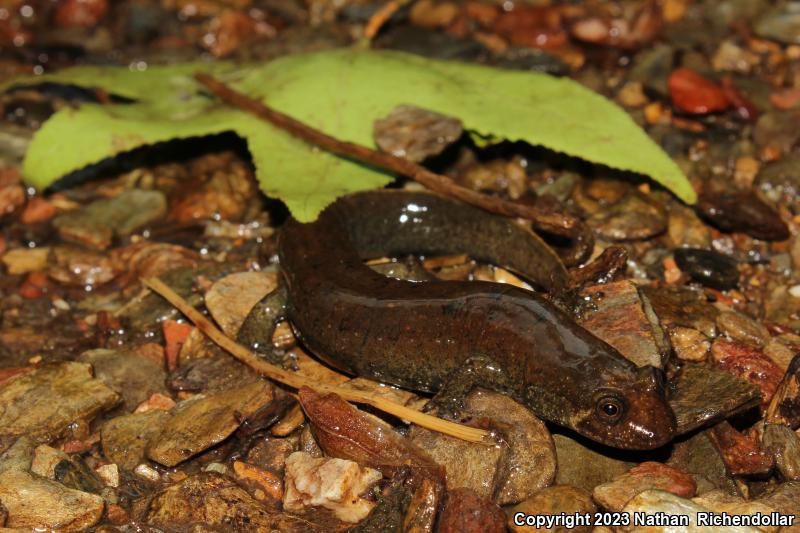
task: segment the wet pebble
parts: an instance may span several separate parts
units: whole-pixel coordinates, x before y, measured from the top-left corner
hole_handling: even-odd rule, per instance
[[[708,302],[702,292],[688,287],[676,286],[657,287],[653,286],[646,286],[641,289],[643,293],[647,297],[660,321],[666,327],[678,326],[691,327],[712,338],[716,336],[716,318],[720,311]]]
[[[650,515],[667,515],[674,516],[681,515],[689,517],[689,526],[679,528],[682,533],[701,533],[716,529],[697,525],[697,513],[702,512],[707,512],[711,510],[701,506],[689,499],[683,498],[662,490],[646,490],[633,497],[624,507],[623,512],[630,513],[642,513]],[[642,525],[626,528],[626,532],[635,533],[653,533],[673,530],[663,526],[646,526]],[[737,526],[725,527],[725,532],[734,533],[760,533],[759,529],[753,527]]]
[[[410,105],[402,105],[393,109],[389,115],[374,122],[373,134],[376,144],[381,150],[390,154],[416,162],[421,162],[428,158],[439,154],[463,134],[463,125],[459,119]],[[422,5],[422,1],[414,5]]]
[[[609,344],[638,366],[651,365],[661,369],[666,353],[663,344],[664,334],[656,320],[652,320],[648,315],[649,306],[643,302],[635,285],[627,280],[588,287],[580,294],[590,301],[592,305],[587,306],[580,319],[580,324],[602,340]]]
[[[711,344],[710,339],[694,328],[689,328],[678,326],[668,329],[669,338],[673,349],[678,359],[684,361],[701,362],[705,361],[709,352]]]
[[[104,249],[110,246],[114,237],[121,237],[129,235],[138,229],[163,217],[167,209],[167,203],[164,194],[158,191],[135,189],[129,189],[115,197],[98,200],[86,206],[62,214],[54,219],[53,224],[62,239],[98,249]]]
[[[737,430],[726,420],[709,429],[707,433],[711,441],[718,450],[726,466],[727,471],[732,475],[765,475],[770,472],[774,464],[774,460],[771,454],[765,451],[754,432],[741,432]]]
[[[778,160],[765,164],[755,179],[755,186],[771,201],[791,206],[796,202],[800,191],[800,152],[789,154]]]
[[[576,440],[567,435],[555,434],[553,440],[555,444],[558,461],[558,467],[555,481],[555,485],[568,485],[577,487],[586,491],[591,491],[598,485],[608,482],[629,470],[635,463],[623,460],[623,457],[610,454],[601,449],[596,449],[593,445]]]
[[[145,450],[150,441],[159,435],[170,416],[170,412],[163,410],[151,410],[144,412],[118,416],[106,422],[101,429],[101,442],[104,456],[127,472],[132,471],[146,459]]]
[[[225,277],[215,282],[205,295],[206,306],[214,319],[228,336],[235,337],[244,321],[255,304],[277,287],[277,274],[273,272],[240,272]]]
[[[166,466],[173,466],[222,441],[237,429],[241,423],[271,402],[274,396],[273,386],[264,380],[231,389],[206,395],[199,395],[178,404],[172,412],[173,416],[168,420],[160,435],[151,441],[146,450],[147,458]]]
[[[286,460],[285,491],[283,501],[283,509],[293,512],[301,512],[308,507],[319,506],[330,510],[343,522],[356,523],[365,518],[376,504],[361,497],[374,484],[383,477],[379,471],[348,460],[335,458],[315,458],[304,452],[294,452]]]
[[[437,533],[506,533],[505,522],[505,516],[501,508],[490,500],[479,496],[473,491],[461,488],[448,491],[444,506],[438,518]]]
[[[692,69],[686,68],[680,68],[673,71],[670,75],[668,81],[669,92],[674,106],[681,112],[692,114],[704,114],[723,111],[729,107],[730,103],[723,90],[718,84],[702,76]]]
[[[735,340],[761,348],[766,344],[770,337],[769,332],[766,327],[754,320],[740,313],[732,311],[724,311],[717,318],[717,326],[720,332]]]
[[[789,154],[800,138],[800,130],[796,126],[800,117],[800,108],[791,110],[779,110],[764,112],[757,120],[753,134],[753,139],[757,147],[761,149],[771,148],[785,154]]]
[[[542,489],[529,498],[508,510],[508,528],[515,533],[520,533],[534,531],[541,531],[555,533],[589,533],[592,528],[588,526],[579,526],[570,529],[560,526],[549,528],[537,528],[529,526],[520,526],[515,523],[514,516],[518,513],[523,513],[529,515],[558,515],[563,512],[569,515],[576,513],[594,513],[597,509],[589,492],[583,489],[568,485],[556,485]]]
[[[162,366],[133,352],[98,349],[82,353],[78,360],[92,365],[96,377],[121,396],[125,410],[130,413],[142,402],[155,393],[168,394],[164,382],[166,376]]]
[[[750,500],[746,500],[739,496],[729,494],[722,490],[717,489],[705,493],[692,499],[692,501],[717,513],[726,513],[732,515],[753,515],[757,513],[768,515],[776,510],[758,501]],[[776,533],[780,528],[780,526],[761,526],[758,528],[766,533]]]
[[[595,487],[592,493],[593,499],[606,509],[613,511],[620,511],[630,499],[641,492],[651,489],[663,490],[687,498],[694,496],[696,489],[696,484],[691,476],[672,467],[656,462],[648,461],[640,464],[610,482]]]
[[[37,530],[58,531],[66,533],[83,531],[97,523],[104,512],[104,501],[102,497],[92,494],[68,488],[57,482],[37,477],[27,472],[15,470],[0,472],[0,500],[7,511],[6,527],[28,530]]]
[[[769,11],[762,16],[755,22],[754,27],[757,34],[764,38],[771,39],[788,44],[800,44],[800,2],[794,1],[789,1],[779,4],[776,8]]]
[[[762,436],[762,444],[767,451],[772,454],[777,469],[783,479],[789,481],[800,481],[800,437],[790,428],[781,424],[768,424],[764,425]]]
[[[149,504],[143,519],[148,525],[166,530],[173,530],[177,527],[189,528],[197,524],[205,524],[212,530],[223,529],[232,533],[242,533],[256,531],[280,531],[290,533],[321,533],[329,530],[308,519],[303,519],[279,512],[271,512],[260,502],[251,496],[228,477],[215,473],[203,473],[169,486],[158,492]]]
[[[619,241],[637,240],[646,239],[664,232],[667,227],[667,218],[666,213],[663,209],[647,196],[637,191],[629,191],[621,200],[591,216],[587,221],[590,227],[599,235],[610,240]]]
[[[674,202],[669,209],[667,234],[672,244],[676,248],[708,248],[711,244],[711,232],[709,227],[701,221],[692,208]]]
[[[106,284],[117,276],[119,272],[116,266],[108,255],[76,246],[67,245],[52,247],[46,271],[50,278],[61,283],[83,287],[94,287]]]
[[[779,382],[783,376],[783,372],[775,363],[756,348],[739,342],[719,338],[714,341],[711,351],[713,358],[718,367],[752,383],[760,388],[762,396],[762,406],[766,407],[776,390]]]
[[[772,241],[779,241],[787,239],[790,235],[788,228],[776,211],[751,192],[742,192],[733,194],[722,194],[711,196],[703,195],[696,205],[697,211],[712,224],[723,231],[745,233],[757,239]]]
[[[15,437],[23,435],[52,437],[61,434],[71,424],[79,420],[90,420],[95,416],[118,403],[120,397],[100,380],[93,377],[90,365],[76,362],[63,362],[46,365],[12,379],[0,386],[0,405],[14,408],[0,410],[0,437]],[[52,409],[56,404],[59,409]]]
[[[674,251],[674,258],[679,268],[694,280],[706,286],[720,290],[728,290],[737,286],[739,279],[739,274],[736,260],[715,251],[695,248],[681,248]]]

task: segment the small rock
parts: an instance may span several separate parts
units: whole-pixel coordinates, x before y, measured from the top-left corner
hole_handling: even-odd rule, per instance
[[[83,287],[96,287],[107,283],[116,277],[118,272],[108,255],[74,246],[57,246],[52,248],[46,272],[50,278],[61,283]]]
[[[515,521],[515,514],[520,513],[527,515],[558,515],[564,512],[568,515],[590,513],[594,513],[597,509],[588,491],[568,485],[556,485],[542,489],[526,500],[511,508],[508,512],[509,517],[507,523],[509,529],[515,533],[524,533],[532,531],[542,531],[554,533],[588,533],[593,529],[588,526],[579,526],[568,529],[562,526],[558,526],[551,528],[542,527],[538,528],[522,525],[518,525]]]
[[[759,387],[762,395],[762,407],[766,406],[774,394],[783,375],[782,370],[759,350],[753,347],[737,342],[719,338],[714,341],[711,351],[713,358],[718,367]]]
[[[692,477],[687,474],[676,469],[657,462],[648,461],[640,464],[610,482],[595,487],[592,496],[602,507],[612,511],[620,511],[631,498],[645,490],[654,489],[662,490],[687,498],[694,496],[696,489],[696,485]]]
[[[8,470],[0,474],[0,501],[8,514],[5,525],[10,528],[19,528],[55,530],[65,533],[84,530],[96,524],[101,518],[104,508],[104,502],[101,497],[91,494],[67,488],[53,481],[37,478],[26,472],[14,470]]]
[[[770,201],[790,206],[795,203],[800,191],[800,152],[792,152],[777,160],[765,164],[758,174],[755,179],[755,185],[762,194]]]
[[[108,0],[64,0],[58,4],[55,14],[55,21],[58,26],[63,28],[74,27],[91,28],[97,25],[106,14],[109,6]]]
[[[711,512],[706,508],[702,507],[691,500],[683,498],[662,490],[646,490],[633,497],[624,507],[623,512],[632,514],[641,513],[649,515],[689,516],[689,526],[674,528],[683,533],[710,533],[718,531],[717,527],[697,526],[697,514],[703,512]],[[667,526],[642,526],[625,527],[625,531],[632,533],[652,533],[669,531],[673,530]],[[725,526],[726,533],[760,533],[759,529],[753,527],[739,526]]]
[[[100,349],[85,352],[79,357],[79,361],[91,364],[97,377],[122,397],[125,410],[130,413],[140,404],[155,393],[164,394],[168,393],[164,385],[165,373],[161,367],[149,360],[139,356],[132,352]]]
[[[788,239],[790,235],[788,228],[775,210],[766,204],[750,191],[733,194],[722,194],[712,197],[702,196],[695,206],[698,212],[712,224],[721,230],[727,232],[738,232],[745,233],[757,239],[771,241],[780,241]]]
[[[227,336],[235,338],[239,329],[253,307],[257,303],[277,286],[277,274],[273,272],[241,272],[226,276],[215,282],[205,295],[205,304],[214,319]]]
[[[649,307],[643,302],[635,285],[627,280],[588,287],[581,294],[590,299],[593,305],[587,306],[579,321],[582,326],[613,347],[639,367],[650,365],[660,369],[666,357],[666,350],[662,347],[665,341],[663,332],[654,317],[649,317],[647,311]]]
[[[665,464],[676,468],[693,476],[698,487],[698,493],[702,493],[708,490],[722,490],[727,494],[739,494],[740,490],[733,478],[729,473],[723,460],[718,450],[712,443],[706,432],[700,431],[692,434],[687,439],[678,439],[674,442],[671,455]]]
[[[800,117],[800,108],[790,110],[776,110],[763,113],[757,120],[753,133],[753,139],[760,150],[768,149],[773,151],[777,150],[781,154],[789,154],[800,138],[800,129],[795,127]]]
[[[283,483],[283,478],[269,471],[241,461],[235,461],[233,464],[233,470],[237,481],[249,491],[252,496],[261,501],[282,501],[284,496]]]
[[[679,111],[692,114],[704,114],[723,111],[729,107],[730,103],[724,92],[720,86],[689,68],[680,68],[673,71],[669,77],[668,82],[669,91],[673,104]]]
[[[762,445],[774,457],[775,465],[780,473],[782,478],[787,481],[800,481],[800,437],[790,428],[781,424],[771,424],[767,423],[764,427],[762,435]]]
[[[159,435],[171,415],[167,411],[159,410],[152,410],[147,412],[124,415],[113,418],[104,424],[101,430],[101,441],[104,455],[110,461],[127,471],[132,471],[145,460],[145,450],[150,441]]]
[[[737,286],[739,279],[739,273],[737,269],[737,263],[734,259],[714,251],[694,248],[682,248],[674,251],[674,258],[679,268],[694,280],[703,285],[720,290],[728,290]]]
[[[165,215],[167,207],[166,199],[162,192],[137,189],[130,189],[113,198],[98,200],[84,207],[64,213],[54,219],[53,223],[62,239],[100,249],[109,247],[114,237],[128,236],[136,230],[161,218]]]
[[[80,420],[89,420],[98,414],[118,403],[120,397],[99,380],[92,377],[90,365],[73,362],[63,362],[45,365],[28,373],[16,377],[0,386],[0,437],[14,437],[26,434],[30,436],[46,436],[51,439],[65,431],[69,425]]]
[[[42,271],[47,265],[50,252],[50,247],[40,247],[36,248],[19,248],[10,250],[2,255],[2,261],[6,268],[8,274],[13,275],[26,274],[31,272]]]
[[[770,337],[769,332],[766,327],[752,319],[740,313],[732,311],[724,311],[717,318],[717,325],[721,333],[725,334],[732,339],[761,348],[766,344]]]
[[[721,490],[717,489],[703,494],[691,499],[696,503],[716,513],[726,513],[730,515],[752,515],[759,513],[765,515],[769,515],[776,510],[757,501],[746,501],[740,497],[728,494]],[[759,526],[759,530],[769,533],[775,533],[781,528],[778,526]]]
[[[172,416],[167,422],[159,436],[153,439],[147,447],[147,457],[165,466],[173,466],[222,441],[237,429],[241,423],[271,402],[274,396],[273,386],[264,380],[239,387],[206,395],[199,395],[180,403],[172,412]]]
[[[290,533],[322,533],[331,529],[321,527],[310,520],[268,510],[263,503],[256,500],[229,478],[215,473],[203,473],[169,486],[157,493],[150,503],[144,518],[148,525],[170,531],[179,528],[188,528],[195,524],[204,524],[215,531],[222,530],[233,533],[268,533],[274,531]]]
[[[707,431],[708,436],[720,453],[728,471],[732,475],[764,475],[769,473],[774,464],[773,457],[764,451],[753,432],[746,434],[738,431],[730,425],[727,421],[723,421]]]
[[[774,487],[767,495],[763,495],[756,500],[758,502],[776,510],[782,514],[794,516],[794,522],[792,526],[785,526],[779,531],[782,533],[796,533],[800,532],[800,482],[784,482]]]
[[[711,344],[711,340],[696,329],[676,326],[668,330],[669,338],[676,355],[679,359],[684,361],[699,362],[705,361],[709,352]]]
[[[787,370],[795,354],[795,350],[794,350],[788,346],[778,338],[771,338],[763,349],[764,354],[770,358],[774,362],[783,370]]]
[[[134,469],[133,472],[137,477],[155,484],[161,482],[161,474],[154,468],[147,464],[138,464]]]
[[[696,248],[708,248],[711,244],[711,232],[709,227],[701,221],[693,209],[678,203],[673,203],[669,209],[667,234],[674,248],[681,248],[685,247]]]
[[[30,469],[32,473],[48,479],[55,479],[55,468],[61,462],[70,460],[69,456],[64,452],[46,445],[41,445],[36,447]]]
[[[322,506],[332,511],[340,520],[351,523],[356,523],[365,518],[376,504],[360,497],[375,483],[382,478],[381,472],[367,467],[363,467],[352,461],[333,458],[314,458],[303,452],[296,452],[287,457],[285,482],[286,488],[283,503],[284,509],[299,512],[310,506]]]
[[[119,469],[117,465],[112,463],[100,466],[95,469],[95,472],[107,487],[111,487],[115,488],[119,487],[120,482]]]
[[[459,119],[409,105],[403,105],[395,107],[388,116],[374,121],[373,136],[378,147],[384,152],[415,162],[421,162],[428,158],[439,154],[463,134],[463,125]],[[424,0],[414,5],[423,4]]]
[[[667,219],[666,212],[646,195],[634,190],[629,192],[617,203],[592,215],[587,221],[590,227],[601,236],[610,240],[617,241],[640,240],[649,238],[664,232],[667,227]]]
[[[765,417],[767,422],[786,425],[794,429],[800,427],[800,354],[798,354],[792,360],[788,366],[786,372],[778,386],[777,390],[770,403]]]
[[[641,288],[643,294],[647,297],[662,325],[667,328],[674,326],[690,327],[698,330],[708,337],[716,337],[716,317],[719,313],[718,309],[708,302],[702,292],[688,287],[676,286],[657,287],[652,285]]]
[[[644,93],[642,83],[634,81],[629,81],[623,85],[617,94],[617,99],[621,105],[630,108],[636,108],[644,106],[649,101]]]
[[[754,29],[758,35],[765,38],[774,40],[788,44],[800,44],[800,2],[792,1],[781,3],[774,9],[766,13],[757,20],[754,25]]]
[[[13,212],[25,203],[26,197],[25,190],[21,184],[19,174],[16,170],[10,169],[2,169],[0,172],[0,217]]]
[[[448,491],[444,506],[439,516],[437,526],[437,533],[503,533],[507,531],[505,525],[505,515],[500,507],[490,500],[478,496],[475,492],[468,489],[461,488]]]

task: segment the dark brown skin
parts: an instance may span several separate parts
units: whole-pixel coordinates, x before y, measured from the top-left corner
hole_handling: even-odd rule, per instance
[[[638,368],[540,296],[529,291],[495,283],[442,281],[412,282],[384,277],[364,265],[363,260],[374,256],[416,253],[467,253],[477,259],[510,268],[539,285],[559,291],[566,283],[567,273],[557,267],[532,234],[511,221],[450,200],[428,194],[399,191],[384,191],[353,194],[328,207],[313,224],[302,224],[290,219],[281,235],[279,254],[289,298],[287,314],[305,345],[330,364],[346,372],[420,391],[437,392],[471,357],[489,358],[506,376],[513,396],[541,417],[610,446],[629,449],[653,449],[670,441],[675,431],[675,418],[665,399],[662,381],[653,368]]]

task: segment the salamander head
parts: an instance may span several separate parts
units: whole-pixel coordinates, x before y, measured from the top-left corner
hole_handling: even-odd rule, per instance
[[[653,449],[668,443],[674,436],[676,428],[675,415],[666,400],[662,377],[654,367],[643,367],[636,371],[637,379],[633,382],[626,382],[615,384],[613,379],[586,396],[587,404],[581,411],[582,416],[572,421],[576,430],[580,433],[613,447],[627,449]]]

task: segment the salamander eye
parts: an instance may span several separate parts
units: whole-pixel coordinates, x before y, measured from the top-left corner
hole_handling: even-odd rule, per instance
[[[615,396],[609,395],[604,395],[597,400],[596,405],[596,410],[599,417],[603,420],[609,423],[614,423],[620,420],[624,414],[625,410],[625,404],[623,400]]]

